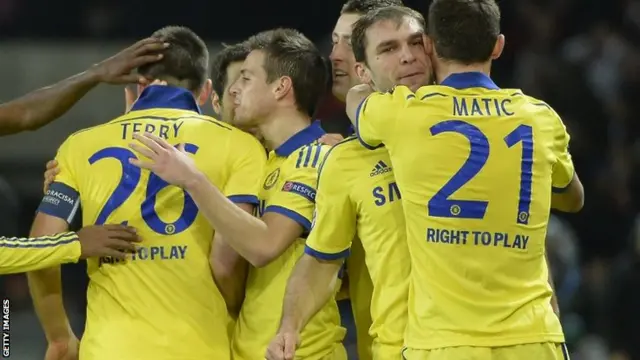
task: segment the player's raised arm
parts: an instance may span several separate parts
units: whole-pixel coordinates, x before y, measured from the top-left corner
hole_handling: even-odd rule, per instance
[[[34,91],[17,99],[0,105],[0,135],[14,134],[22,131],[38,129],[64,114],[78,101],[99,83],[121,84],[145,82],[144,78],[132,73],[134,69],[141,65],[159,60],[163,56],[157,52],[169,46],[157,39],[149,38],[140,41],[110,58],[92,66],[87,70],[57,83]]]
[[[576,212],[582,209],[584,202],[584,189],[575,170],[569,150],[569,145],[570,137],[564,125],[559,117],[554,113],[557,120],[555,124],[555,135],[553,147],[554,153],[556,157],[556,162],[553,168],[552,183],[553,189],[551,206],[555,209],[566,212]]]
[[[134,138],[147,146],[131,145],[133,149],[145,155],[151,162],[129,159],[132,164],[152,171],[169,183],[183,187],[189,192],[199,208],[216,230],[222,233],[229,244],[255,267],[265,266],[278,256],[306,231],[310,229],[312,212],[314,207],[315,187],[316,171],[316,167],[297,168],[288,180],[291,184],[300,187],[293,191],[282,190],[281,200],[286,203],[291,196],[295,199],[292,207],[303,207],[304,211],[279,205],[265,209],[265,213],[261,219],[255,218],[236,206],[222,192],[209,182],[206,176],[196,168],[192,160],[179,148],[173,148],[164,140],[151,134],[140,135],[135,133]],[[281,201],[272,201],[278,205]],[[317,145],[319,152],[322,145]],[[317,158],[323,158],[320,153]]]
[[[356,234],[356,226],[354,220],[358,214],[349,198],[349,190],[341,180],[342,168],[339,160],[329,151],[319,171],[317,187],[316,206],[313,222],[313,228],[306,242],[305,253],[298,261],[289,280],[284,301],[282,319],[278,333],[271,343],[266,354],[267,359],[293,358],[300,333],[309,320],[318,312],[335,293],[337,275],[344,260],[348,256],[352,240]]]

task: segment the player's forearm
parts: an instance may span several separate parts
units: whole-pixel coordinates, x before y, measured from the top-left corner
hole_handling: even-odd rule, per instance
[[[268,236],[268,227],[263,221],[242,210],[233,203],[202,174],[198,174],[185,187],[200,210],[217,232],[221,233],[227,243],[244,258],[253,264],[263,262],[264,254],[268,250],[269,244],[262,240]]]
[[[248,263],[224,242],[218,232],[214,239],[210,262],[214,280],[225,301],[229,312],[234,317],[238,315],[244,298],[245,290],[246,278],[248,271]]]
[[[73,262],[77,262],[81,253],[81,247],[76,233],[68,232],[49,237],[48,236],[35,238],[10,238],[0,237],[0,270],[0,274],[6,274],[26,272],[31,271],[48,268],[52,266]]]
[[[359,105],[374,91],[369,85],[365,84],[360,84],[351,88],[347,94],[346,101],[346,111],[349,118],[355,127],[356,118]]]
[[[308,322],[330,299],[335,294],[335,290],[337,277],[341,264],[338,262],[327,262],[319,260],[304,253],[298,261],[294,269],[287,285],[283,308],[283,313],[280,327],[280,331],[301,332]]]
[[[45,333],[48,342],[63,341],[72,336],[72,332],[63,303],[61,280],[61,268],[59,266],[30,273],[27,274],[30,292],[33,300],[34,308]]]
[[[88,92],[99,83],[99,77],[92,71],[88,70],[54,84],[31,92],[19,98],[4,104],[0,105],[0,135],[12,134],[27,130],[35,130],[49,123],[64,114]]]

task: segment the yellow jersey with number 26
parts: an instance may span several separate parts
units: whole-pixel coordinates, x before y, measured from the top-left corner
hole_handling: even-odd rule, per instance
[[[87,360],[173,360],[230,359],[230,342],[227,330],[228,317],[225,303],[212,278],[209,261],[214,231],[188,194],[178,187],[171,186],[155,175],[128,164],[128,159],[140,156],[128,148],[135,132],[152,132],[173,144],[186,143],[186,151],[192,155],[199,169],[234,202],[256,204],[261,178],[260,174],[266,162],[264,150],[257,140],[248,134],[200,113],[193,95],[184,89],[167,86],[149,86],[142,94],[129,113],[105,124],[80,131],[70,136],[60,148],[56,158],[60,164],[61,172],[45,198],[56,198],[57,202],[43,202],[39,211],[71,221],[81,202],[84,225],[126,223],[137,229],[142,239],[136,252],[123,262],[107,257],[88,260],[89,285],[86,328],[80,345],[80,358]]]
[[[269,153],[260,196],[259,217],[270,211],[285,216],[298,223],[304,230],[303,237],[296,240],[279,256],[263,268],[251,268],[248,275],[245,296],[233,338],[233,360],[246,360],[263,359],[267,348],[279,328],[286,286],[295,265],[303,252],[306,236],[310,228],[315,205],[317,173],[329,147],[316,142],[324,133],[317,121],[312,124],[294,135],[277,148]],[[347,360],[342,343],[345,331],[340,325],[340,317],[335,299],[333,297],[309,322],[301,334],[301,343],[296,352],[296,358],[308,360]]]
[[[481,73],[452,74],[438,86],[424,86],[414,93],[402,85],[389,93],[374,93],[361,103],[356,120],[357,133],[364,145],[371,148],[384,144],[389,152],[399,187],[402,191],[408,241],[412,264],[406,344],[409,348],[426,349],[461,346],[495,347],[521,344],[564,341],[562,328],[550,305],[552,291],[548,282],[548,271],[545,260],[545,235],[549,216],[552,187],[560,190],[571,183],[574,170],[568,150],[569,137],[560,118],[547,104],[527,96],[518,90],[498,88],[489,77]]]

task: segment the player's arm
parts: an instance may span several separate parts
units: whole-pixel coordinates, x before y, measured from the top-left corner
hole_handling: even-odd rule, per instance
[[[288,282],[284,303],[280,332],[299,334],[307,323],[324,305],[335,293],[336,282],[338,273],[345,259],[349,254],[351,243],[356,233],[357,212],[349,196],[349,190],[342,177],[343,172],[340,167],[340,160],[330,151],[321,168],[318,181],[318,192],[316,198],[316,206],[313,229],[307,239],[305,253],[299,260]]]
[[[46,268],[58,264],[77,262],[80,259],[81,249],[77,234],[72,232],[65,232],[50,236],[46,236],[26,238],[16,238],[0,237],[0,275],[25,272]]]
[[[150,38],[138,42],[112,57],[92,66],[88,70],[54,84],[32,92],[17,99],[0,105],[0,136],[40,128],[64,114],[78,101],[99,83],[109,83],[114,84],[135,83],[145,81],[139,75],[131,74],[134,69],[144,64],[159,60],[162,56],[157,53],[168,46],[157,39]]]
[[[291,188],[280,189],[269,201],[270,205],[264,211],[262,218],[255,218],[233,206],[229,206],[230,202],[213,186],[204,182],[202,178],[197,175],[187,186],[187,190],[214,227],[223,234],[225,241],[253,266],[260,267],[265,266],[281,254],[310,227],[314,204],[317,169],[310,164],[309,167],[302,167],[291,169],[285,183],[291,183]],[[306,149],[297,155],[305,157],[307,151],[322,151],[322,147],[318,145]]]
[[[373,92],[369,85],[362,84],[354,87],[348,92],[346,100],[346,108],[347,114],[354,126],[356,134],[362,145],[369,149],[374,149],[379,147],[389,140],[395,132],[397,118],[395,109],[401,109],[404,103],[411,92],[407,87],[397,88],[390,92],[385,93]]]
[[[130,164],[151,170],[167,182],[185,188],[212,226],[224,236],[225,241],[254,266],[260,267],[266,265],[278,256],[310,226],[313,211],[317,173],[316,167],[324,155],[309,157],[319,161],[311,161],[309,167],[297,167],[288,173],[290,177],[285,180],[295,186],[288,189],[283,189],[269,202],[274,205],[267,208],[261,219],[254,218],[234,204],[199,171],[183,149],[173,147],[164,140],[152,134],[134,134],[134,138],[145,145],[131,144],[132,148],[147,157],[151,161],[143,161],[136,159],[129,159]],[[307,150],[316,149],[322,152],[322,146],[318,145],[301,152],[299,156],[307,156]]]
[[[553,150],[556,157],[556,162],[553,168],[552,181],[552,198],[551,205],[554,209],[566,212],[576,212],[582,209],[584,202],[584,189],[575,170],[569,150],[569,143],[570,137],[564,125],[556,114],[557,120],[554,137]]]
[[[258,196],[261,186],[266,158],[264,149],[255,138],[247,136],[237,141],[237,151],[231,151],[231,163],[230,176],[223,190],[224,194],[243,211],[253,216],[255,210],[258,205]],[[210,260],[215,282],[224,298],[229,311],[234,316],[238,314],[244,298],[246,278],[248,271],[248,262],[226,242],[221,232],[217,231],[214,240]]]

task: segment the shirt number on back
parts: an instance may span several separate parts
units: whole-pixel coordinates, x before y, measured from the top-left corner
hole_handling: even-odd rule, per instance
[[[125,148],[115,147],[108,147],[97,152],[89,158],[89,163],[92,164],[103,159],[114,159],[119,161],[122,167],[122,174],[119,183],[99,213],[95,223],[100,226],[105,223],[110,215],[129,198],[139,183],[141,176],[141,169],[129,164],[129,158],[137,158],[133,152]],[[163,189],[170,185],[151,172],[146,189],[146,198],[141,205],[141,215],[147,225],[157,233],[165,235],[177,234],[184,231],[194,223],[198,213],[198,209],[191,197],[184,191],[184,206],[181,216],[173,223],[166,223],[160,219],[155,209],[157,194]],[[195,155],[199,148],[193,144],[185,144],[185,151]]]
[[[478,219],[482,219],[486,212],[488,201],[468,200],[455,200],[450,198],[454,193],[466,184],[479,173],[488,160],[490,149],[489,141],[479,128],[461,120],[449,120],[437,124],[431,127],[431,134],[435,136],[445,132],[453,132],[464,136],[470,142],[470,152],[469,156],[463,165],[439,191],[428,202],[429,215],[436,217],[448,217]],[[532,128],[527,125],[520,125],[504,138],[506,146],[510,148],[522,142],[522,153],[520,171],[520,185],[518,207],[518,212],[516,218],[518,224],[528,224],[531,200],[533,155],[533,135]]]

